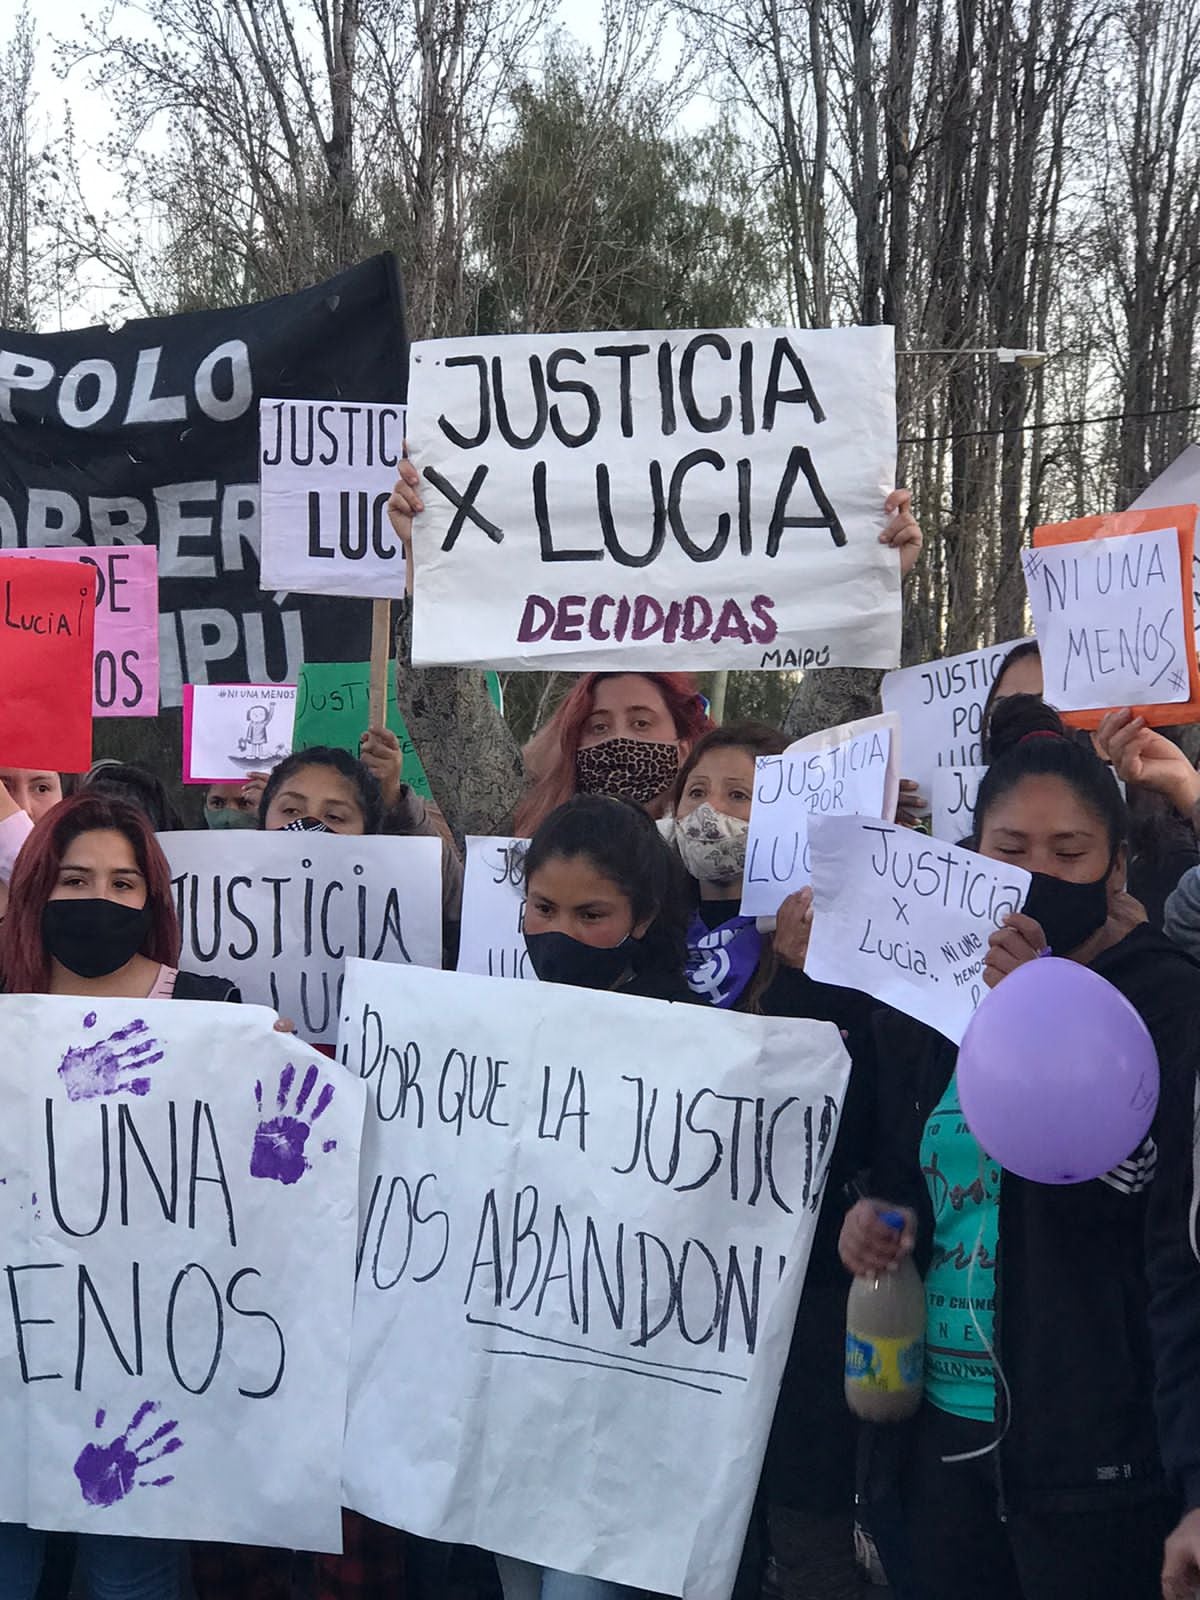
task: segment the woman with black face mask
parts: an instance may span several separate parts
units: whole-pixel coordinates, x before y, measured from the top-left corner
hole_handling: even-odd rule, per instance
[[[912,1250],[924,1275],[928,1319],[925,1393],[902,1483],[922,1600],[1059,1600],[1066,1595],[1158,1600],[1161,1544],[1172,1515],[1153,1419],[1145,1234],[1160,1139],[1171,1136],[1166,1113],[1178,1082],[1193,1083],[1200,1040],[1200,986],[1194,965],[1146,922],[1141,906],[1125,892],[1127,813],[1111,771],[1090,749],[1070,739],[1056,713],[1032,695],[997,702],[991,721],[992,763],[977,796],[973,845],[982,855],[1026,868],[1034,878],[1025,906],[992,935],[983,976],[991,988],[1022,964],[1050,953],[1085,964],[1112,984],[1140,1013],[1154,1039],[1165,1089],[1156,1122],[1144,1144],[1102,1179],[1068,1186],[1039,1185],[1002,1171],[973,1138],[958,1107],[955,1046],[930,1029],[890,1010],[876,1014],[878,1134],[869,1190],[907,1212],[902,1239],[882,1221],[883,1199],[859,1200],[845,1220],[840,1245],[843,1262],[854,1274],[879,1274]]]
[[[14,865],[7,916],[0,934],[0,983],[6,992],[237,1001],[239,991],[227,980],[177,971],[180,941],[167,864],[142,812],[127,804],[86,790],[54,807],[38,820]],[[140,1600],[175,1600],[181,1593],[181,1546],[165,1541],[82,1535],[78,1541],[79,1561],[87,1576],[88,1595],[136,1594]],[[33,1600],[41,1577],[48,1535],[19,1525],[0,1524],[0,1593],[8,1600]]]

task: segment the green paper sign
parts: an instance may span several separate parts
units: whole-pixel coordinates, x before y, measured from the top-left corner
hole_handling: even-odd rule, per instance
[[[369,685],[369,662],[352,663],[310,663],[300,667],[292,748],[296,751],[317,745],[341,748],[357,756],[361,736],[368,727]],[[395,662],[389,664],[386,726],[399,738],[403,756],[402,780],[418,795],[429,800],[431,792],[426,772],[409,735],[397,703],[395,685]],[[485,675],[493,704],[503,710],[498,676],[490,671]]]

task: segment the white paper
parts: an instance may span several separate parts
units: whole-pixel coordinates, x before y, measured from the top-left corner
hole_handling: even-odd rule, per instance
[[[353,1074],[273,1029],[273,1016],[260,1008],[182,1002],[11,996],[0,998],[5,1114],[0,1120],[0,1263],[6,1270],[0,1357],[0,1521],[93,1534],[222,1541],[333,1551],[341,1548],[339,1449],[343,1431],[354,1278],[357,1176],[364,1093]]]
[[[814,916],[805,972],[813,979],[860,990],[931,1026],[958,1044],[984,991],[982,975],[990,935],[1008,913],[1021,909],[1031,881],[1030,873],[895,825],[865,817],[815,817],[810,825]]]
[[[353,836],[308,832],[224,831],[169,832],[158,837],[170,866],[183,940],[181,965],[189,970],[228,978],[238,986],[245,1000],[267,1005],[296,1025],[301,1036],[313,1043],[333,1043],[337,1036],[341,984],[346,957],[356,955],[383,962],[440,966],[442,948],[441,842],[433,837]]]
[[[1190,443],[1147,488],[1144,492],[1131,503],[1129,510],[1143,510],[1200,503],[1200,444]],[[1194,548],[1192,559],[1192,599],[1195,636],[1200,640],[1200,550]]]
[[[899,562],[879,542],[885,498],[895,484],[894,335],[889,327],[809,331],[781,329],[522,335],[415,343],[409,377],[409,438],[426,508],[414,525],[415,587],[413,655],[416,665],[469,662],[507,668],[751,669],[898,665],[900,637]]]
[[[741,911],[746,916],[773,917],[788,896],[811,882],[808,834],[809,823],[814,815],[849,814],[894,818],[898,796],[897,719],[891,712],[820,731],[793,743],[782,755],[756,758],[755,786],[751,809]]]
[[[189,781],[210,783],[243,780],[252,772],[271,770],[291,753],[297,691],[295,685],[193,685],[191,689],[190,749],[185,754],[185,773]]]
[[[944,767],[935,770],[931,790],[931,825],[933,836],[957,844],[972,833],[975,801],[982,778],[988,769],[981,765],[959,767]]]
[[[529,840],[510,837],[466,836],[466,845],[460,943],[457,971],[481,975],[536,980],[524,942],[525,891],[521,859]]]
[[[1189,688],[1178,530],[1165,530],[1049,546],[1022,552],[1022,561],[1043,665],[1046,699],[1062,712],[1187,701]]]
[[[350,963],[339,1054],[366,1078],[368,1101],[360,1209],[363,1230],[344,1476],[350,1506],[414,1533],[695,1600],[728,1600],[788,1348],[849,1067],[832,1024],[757,1017],[545,984],[530,990],[467,974],[381,968]],[[659,1182],[648,1175],[645,1143],[633,1152],[639,1104]],[[669,1176],[676,1115],[685,1116],[673,1178]]]
[[[400,598],[406,593],[406,555],[385,511],[403,455],[405,406],[342,401],[262,399],[260,403],[261,587],[267,590],[359,597]]]
[[[928,803],[937,768],[978,765],[982,755],[980,741],[984,701],[1007,655],[1020,641],[1014,640],[888,673],[881,682],[882,709],[899,715],[903,738],[903,776],[916,782]]]

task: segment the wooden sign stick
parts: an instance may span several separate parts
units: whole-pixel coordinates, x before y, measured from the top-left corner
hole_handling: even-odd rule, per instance
[[[387,599],[373,599],[369,686],[369,727],[382,728],[386,726],[388,680],[391,646],[391,602]]]

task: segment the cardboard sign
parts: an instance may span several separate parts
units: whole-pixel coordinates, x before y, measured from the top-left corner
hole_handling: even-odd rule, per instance
[[[988,769],[980,764],[960,767],[942,767],[935,771],[930,795],[931,803],[931,829],[934,837],[958,844],[972,833],[975,801],[982,778]]]
[[[344,1421],[355,1255],[355,1206],[364,1087],[339,1066],[273,1029],[273,1016],[261,1009],[211,1004],[24,995],[0,998],[4,1116],[0,1121],[0,1260],[6,1280],[0,1360],[0,1521],[91,1534],[340,1550],[340,1455]]]
[[[532,1005],[528,988],[483,977],[349,963],[338,1056],[365,1079],[368,1100],[360,1189],[361,1242],[344,1473],[349,1506],[420,1536],[483,1547],[558,1569],[699,1600],[726,1600],[733,1584],[788,1348],[848,1073],[846,1052],[832,1024],[749,1016],[542,983]]]
[[[456,339],[413,345],[409,383],[409,437],[427,511],[414,524],[415,588],[413,659],[417,665],[472,662],[506,668],[610,669],[804,668],[829,665],[896,666],[900,659],[899,559],[879,544],[885,498],[894,485],[896,441],[892,329],[875,327],[812,331],[779,329],[518,336]]]
[[[536,980],[524,940],[525,895],[522,856],[529,843],[527,839],[478,836],[467,836],[458,971],[480,975]]]
[[[368,728],[370,663],[305,663],[299,674],[293,742],[296,751],[323,744],[358,754],[360,737]],[[398,736],[403,754],[402,781],[425,799],[433,798],[428,778],[397,704],[394,663],[389,663],[386,726]],[[501,687],[496,673],[485,674],[492,702],[502,710]]]
[[[263,588],[323,595],[401,598],[406,592],[406,555],[385,510],[403,458],[405,408],[401,405],[376,405],[339,401],[263,399],[260,403],[261,581]]]
[[[863,817],[814,817],[810,826],[814,915],[805,971],[813,979],[863,991],[959,1042],[984,991],[982,976],[990,935],[1008,913],[1020,910],[1032,879],[1028,872],[894,825]]]
[[[170,866],[183,940],[181,967],[227,978],[237,984],[245,1000],[263,1004],[294,1023],[301,1037],[312,1043],[333,1043],[337,1036],[339,995],[347,956],[360,955],[379,962],[441,965],[442,948],[441,842],[433,837],[353,836],[319,833],[236,831],[175,832],[159,836]]]
[[[268,772],[292,752],[292,736],[296,697],[295,686],[262,685],[184,686],[184,783],[208,783],[244,780],[253,772]]]
[[[917,782],[924,798],[929,802],[937,768],[977,765],[982,755],[980,740],[984,702],[1008,654],[1020,641],[1014,640],[888,673],[881,682],[882,708],[899,716],[903,739],[903,776]]]
[[[0,550],[2,559],[36,558],[87,564],[97,571],[97,592],[94,634],[93,717],[156,716],[159,706],[159,632],[157,551],[143,545],[121,545],[112,547],[45,549],[34,551]]]
[[[794,743],[780,756],[757,757],[741,908],[744,916],[774,916],[788,896],[811,882],[808,831],[813,815],[856,814],[894,817],[898,795],[897,747],[898,718],[887,713],[818,732]]]
[[[1091,610],[1072,638],[1071,622],[1064,619],[1054,582],[1035,573],[1035,586],[1050,584],[1058,639],[1053,670],[1042,645],[1046,698],[1064,711],[1064,720],[1076,727],[1096,729],[1107,709],[1131,703],[1127,700],[1090,698],[1091,709],[1071,709],[1061,703],[1058,684],[1072,673],[1077,688],[1090,676],[1111,688],[1128,683],[1157,679],[1162,698],[1132,706],[1152,726],[1176,725],[1200,719],[1200,668],[1197,663],[1192,607],[1183,597],[1190,595],[1197,507],[1179,506],[1042,526],[1033,531],[1034,557],[1049,556],[1057,547],[1177,529],[1174,557],[1179,577],[1168,582],[1164,576],[1170,553],[1167,543],[1159,540],[1158,559],[1152,559],[1152,546],[1144,546],[1140,564],[1119,558],[1111,566],[1114,593],[1097,595],[1108,604],[1107,625]],[[1106,560],[1079,575],[1081,596],[1109,583],[1110,563]],[[1073,577],[1064,599],[1075,607]],[[1180,693],[1177,676],[1184,679],[1183,699],[1170,699]],[[1048,569],[1052,573],[1067,570],[1057,563]],[[1164,571],[1163,582],[1156,575],[1160,564]]]
[[[1188,641],[1185,637],[1185,595],[1181,581],[1178,530],[1171,528],[1154,532],[1134,533],[1023,551],[1022,560],[1043,665],[1046,699],[1065,712],[1149,702],[1179,703],[1189,698]],[[1192,635],[1189,603],[1186,633]]]
[[[21,560],[0,564],[0,761],[9,766],[65,772],[86,771],[92,760],[92,701],[94,624],[97,575],[95,568],[68,563]]]

